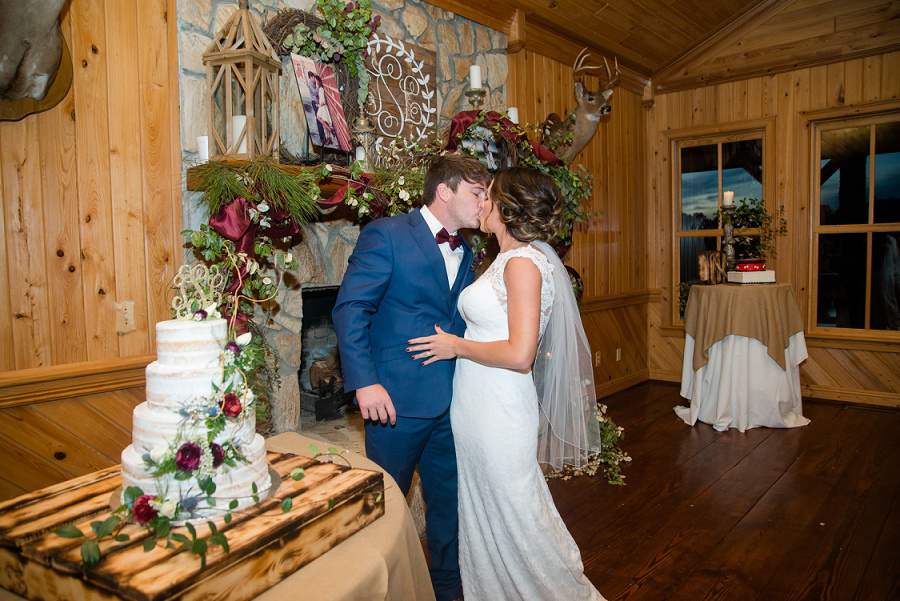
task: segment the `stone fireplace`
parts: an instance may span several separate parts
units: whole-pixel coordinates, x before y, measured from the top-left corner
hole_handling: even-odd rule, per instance
[[[265,323],[265,336],[275,351],[278,362],[277,370],[280,380],[279,386],[273,393],[272,404],[273,426],[276,433],[299,430],[302,404],[300,388],[309,389],[309,362],[328,355],[336,342],[333,333],[327,333],[328,326],[321,327],[307,319],[308,325],[315,335],[313,346],[304,352],[304,296],[308,297],[309,311],[320,314],[325,312],[322,308],[322,299],[327,293],[334,296],[346,270],[347,261],[355,246],[359,233],[359,225],[346,220],[328,220],[303,225],[300,240],[291,250],[298,262],[298,268],[288,272],[276,298],[278,308],[266,321],[258,314],[259,323]],[[300,382],[299,370],[305,372],[305,386]],[[333,304],[333,298],[324,302]]]

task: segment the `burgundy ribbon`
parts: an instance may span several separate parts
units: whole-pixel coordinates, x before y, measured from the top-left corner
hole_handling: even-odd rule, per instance
[[[343,202],[348,192],[351,187],[357,191],[368,187],[372,180],[367,174],[361,174],[358,181],[354,180],[350,180],[335,192],[330,198],[317,201],[320,207],[325,208],[331,207],[339,204]]]
[[[284,224],[261,228],[250,216],[251,204],[243,197],[238,197],[209,219],[210,227],[224,237],[234,242],[236,251],[246,253],[249,258],[256,259],[255,242],[257,235],[261,234],[274,238],[288,237],[298,233],[300,229],[287,210],[270,206],[267,216],[272,223],[285,222]],[[246,264],[237,269],[233,268],[230,282],[225,292],[231,297],[242,288],[248,274]],[[235,321],[235,333],[240,334],[246,332],[248,317],[236,306],[237,315]],[[231,316],[225,309],[226,318],[231,321]]]
[[[500,134],[516,144],[526,140],[530,145],[535,155],[542,163],[555,166],[562,165],[562,161],[551,151],[536,141],[530,140],[522,129],[496,111],[490,111],[483,113],[483,122],[490,124],[498,124],[504,127]],[[457,148],[461,135],[465,138],[465,132],[476,120],[481,112],[476,110],[459,112],[452,120],[446,149],[452,152]],[[520,132],[515,134],[513,130]]]

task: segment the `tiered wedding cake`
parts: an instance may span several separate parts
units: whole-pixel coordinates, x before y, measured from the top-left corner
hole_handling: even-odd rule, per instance
[[[178,319],[157,324],[157,360],[146,368],[146,400],[135,408],[133,416],[133,443],[122,452],[123,501],[125,489],[132,486],[140,488],[144,495],[156,497],[152,502],[155,509],[173,520],[200,519],[250,505],[266,493],[271,485],[263,438],[255,432],[253,397],[239,368],[242,348],[234,342],[227,342],[227,322],[223,319]]]

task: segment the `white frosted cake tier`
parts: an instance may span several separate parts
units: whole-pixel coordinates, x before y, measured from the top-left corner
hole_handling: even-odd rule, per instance
[[[217,469],[214,477],[216,506],[209,506],[205,500],[198,503],[194,512],[195,517],[219,515],[227,512],[230,502],[236,498],[239,509],[256,503],[252,498],[254,494],[261,496],[270,488],[271,482],[262,435],[255,434],[249,444],[245,445],[240,449],[250,463],[238,461],[233,468],[223,464]],[[131,486],[137,486],[147,495],[152,495],[160,498],[182,500],[199,495],[205,498],[195,477],[184,480],[175,480],[172,474],[154,478],[146,469],[141,453],[137,452],[132,444],[122,452],[122,491]],[[256,486],[256,493],[252,492],[254,482]]]
[[[162,365],[195,366],[204,367],[218,363],[227,340],[227,321],[223,319],[210,319],[201,321],[189,320],[174,320],[157,323],[156,329],[157,362]]]
[[[161,446],[167,446],[174,440],[180,430],[183,438],[194,438],[201,435],[205,438],[207,431],[203,417],[193,420],[187,415],[158,408],[147,402],[138,405],[133,411],[133,445],[141,455]],[[221,444],[230,441],[238,445],[250,444],[255,436],[255,414],[252,408],[244,414],[244,419],[238,420],[226,419],[226,426],[215,438],[215,442]]]
[[[214,386],[222,389],[223,368],[217,361],[215,364],[205,367],[174,365],[164,365],[157,362],[150,363],[146,369],[146,397],[148,402],[161,408],[177,411],[193,401],[212,397],[215,392]]]

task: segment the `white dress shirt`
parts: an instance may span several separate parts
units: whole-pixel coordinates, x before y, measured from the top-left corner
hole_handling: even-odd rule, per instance
[[[451,250],[448,242],[437,245],[443,256],[449,284],[449,288],[452,289],[456,279],[463,255],[463,249],[462,245],[458,246],[455,250]],[[432,213],[426,205],[421,208],[421,213],[434,237],[444,227],[438,219]],[[448,232],[453,235],[458,232]]]

